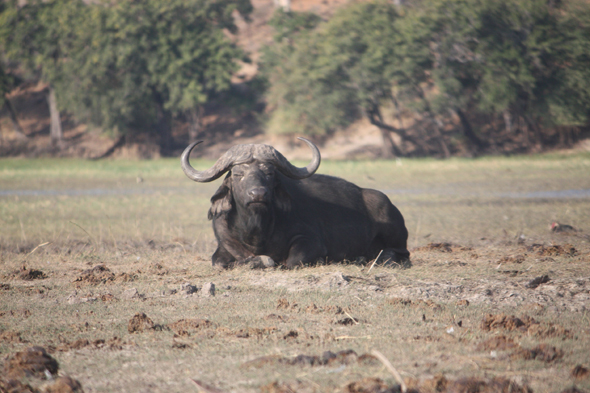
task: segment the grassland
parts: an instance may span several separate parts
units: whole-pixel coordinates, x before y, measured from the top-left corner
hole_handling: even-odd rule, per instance
[[[177,160],[131,161],[34,160],[0,159],[0,344],[5,380],[11,376],[14,354],[34,345],[43,346],[60,364],[60,373],[78,379],[86,392],[173,392],[200,391],[193,378],[228,392],[328,392],[379,391],[399,383],[374,356],[361,356],[377,349],[387,357],[409,385],[424,393],[446,383],[447,391],[461,391],[457,386],[478,380],[494,392],[493,384],[511,382],[514,389],[527,386],[535,392],[560,392],[574,385],[589,392],[590,340],[590,154],[445,160],[323,162],[319,172],[343,177],[360,185],[384,190],[405,216],[413,265],[409,270],[343,262],[294,270],[213,270],[208,259],[216,246],[206,214],[211,196],[219,184],[196,184],[185,178]],[[48,382],[33,376],[14,377],[34,388],[48,389]],[[553,220],[573,226],[577,232],[551,233],[548,226]],[[215,283],[215,296],[205,296],[205,283]],[[212,162],[194,161],[193,166],[204,168]],[[326,350],[339,356],[321,358]],[[143,312],[149,319],[133,318]]]

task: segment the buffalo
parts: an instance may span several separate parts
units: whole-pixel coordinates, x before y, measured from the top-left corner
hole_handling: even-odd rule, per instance
[[[212,197],[208,217],[212,222],[218,246],[212,257],[212,265],[226,268],[263,258],[264,265],[273,266],[275,262],[291,268],[323,261],[356,260],[363,257],[370,260],[378,257],[380,261],[409,265],[409,254],[407,247],[408,233],[401,213],[382,192],[371,189],[361,188],[343,179],[326,175],[314,174],[320,165],[321,157],[318,148],[307,139],[299,138],[310,146],[313,156],[310,164],[301,168],[292,165],[282,154],[272,147],[264,144],[245,144],[233,146],[209,169],[202,171],[195,170],[189,163],[190,152],[202,141],[194,142],[185,149],[181,157],[182,168],[187,177],[196,182],[209,182],[217,179],[227,172],[225,179]]]

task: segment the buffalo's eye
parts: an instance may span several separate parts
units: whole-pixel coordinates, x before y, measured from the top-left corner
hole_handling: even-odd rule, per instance
[[[242,172],[232,172],[232,176],[238,178],[242,178],[244,175],[244,173]]]

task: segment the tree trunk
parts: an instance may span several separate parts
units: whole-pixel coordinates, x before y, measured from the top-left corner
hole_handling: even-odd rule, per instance
[[[465,114],[461,109],[457,108],[456,107],[455,111],[461,122],[464,133],[464,135],[471,146],[471,154],[475,154],[484,149],[485,145],[474,132],[469,120]]]
[[[189,111],[189,116],[190,122],[188,135],[189,137],[189,143],[196,141],[202,128],[203,106],[198,106],[190,110]]]
[[[445,140],[442,133],[442,125],[439,120],[435,117],[434,113],[430,111],[429,106],[427,111],[434,127],[435,133],[436,138],[438,142],[444,158],[449,158],[451,155]]]
[[[434,127],[435,135],[436,139],[438,142],[444,158],[449,158],[451,155],[447,145],[444,139],[442,131],[442,125],[438,119],[435,116],[421,86],[415,84],[415,90],[418,94],[419,97],[423,100],[425,109]]]
[[[533,136],[535,140],[536,147],[540,150],[543,150],[544,146],[543,135],[542,131],[536,122],[525,115],[525,121],[527,124],[528,129],[532,131]]]
[[[15,133],[19,139],[25,139],[29,138],[27,136],[22,129],[18,121],[17,115],[15,110],[11,102],[8,97],[5,97],[5,101],[4,105],[6,108],[8,112],[11,119],[11,121],[13,125],[13,129]]]
[[[382,151],[382,156],[385,158],[393,158],[404,155],[400,148],[398,148],[391,137],[390,132],[396,132],[397,130],[393,127],[384,123],[379,109],[377,105],[375,105],[369,110],[364,110],[366,116],[370,122],[372,124],[378,127],[381,133],[382,138],[383,142]],[[403,141],[403,135],[399,135],[402,137]]]
[[[54,88],[50,86],[48,90],[47,99],[49,107],[50,115],[50,133],[51,141],[53,145],[61,146],[63,139],[63,134],[61,120],[59,111],[57,105],[57,101],[55,92]]]
[[[512,122],[511,115],[508,109],[503,112],[503,117],[504,119],[506,132],[510,135],[512,131]]]
[[[171,151],[172,147],[172,137],[171,128],[170,113],[164,109],[163,101],[159,99],[159,95],[157,95],[156,102],[156,131],[159,139],[160,151],[161,155],[167,155]]]
[[[402,154],[401,150],[396,146],[391,136],[389,131],[381,127],[379,127],[382,137],[383,142],[382,151],[382,156],[385,158],[395,158],[401,156]]]

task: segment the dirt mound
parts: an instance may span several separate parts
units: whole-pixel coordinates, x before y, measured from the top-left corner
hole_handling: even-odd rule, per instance
[[[578,254],[578,250],[571,244],[557,245],[546,246],[539,244],[532,244],[528,249],[529,251],[534,252],[541,256],[549,257],[558,256],[574,256]]]
[[[63,376],[58,378],[51,384],[45,387],[44,392],[47,393],[79,393],[83,392],[83,388],[79,381],[67,376]]]
[[[449,380],[443,375],[439,374],[431,378],[420,380],[409,378],[405,380],[409,393],[467,393],[471,392],[486,393],[532,393],[532,390],[526,385],[522,386],[515,382],[501,377],[495,377],[491,379],[483,379],[475,377],[463,378],[455,380]]]
[[[298,311],[300,306],[296,303],[289,303],[289,301],[285,298],[279,298],[277,302],[277,304],[276,309],[280,310],[281,309],[285,310]]]
[[[27,341],[23,339],[22,338],[20,333],[19,332],[9,331],[3,331],[1,332],[0,333],[0,342],[11,343],[26,343]]]
[[[349,349],[334,353],[330,351],[325,351],[321,356],[313,355],[306,355],[302,354],[292,358],[283,357],[274,355],[260,357],[249,361],[243,364],[242,367],[249,367],[260,368],[268,364],[280,364],[304,366],[346,365],[358,362],[366,362],[375,361],[375,357],[368,354],[364,354],[359,357],[353,349]]]
[[[367,377],[360,380],[349,383],[342,389],[343,393],[376,393],[395,392],[399,390],[390,388],[379,378],[371,377]]]
[[[501,336],[496,336],[486,340],[482,342],[477,345],[477,350],[483,351],[500,350],[504,350],[516,347],[519,345],[512,339],[503,335],[499,335]]]
[[[158,263],[152,263],[146,271],[150,274],[161,276],[169,274],[169,270],[165,268],[162,264]]]
[[[289,318],[283,315],[275,314],[276,313],[271,313],[264,318],[267,320],[275,320],[280,322],[284,322],[288,321]]]
[[[527,349],[520,346],[515,352],[510,355],[510,358],[515,359],[534,360],[532,359],[540,360],[544,362],[551,362],[564,356],[564,352],[563,351],[552,346],[545,344],[541,344],[531,349]]]
[[[43,271],[35,269],[30,269],[23,265],[20,269],[17,270],[10,273],[5,274],[3,277],[7,279],[17,279],[27,281],[42,279],[46,279],[48,277]],[[2,284],[2,290],[10,290],[10,284]]]
[[[47,276],[43,271],[34,269],[28,269],[24,266],[23,266],[18,274],[18,278],[26,281],[30,281],[39,279],[43,279],[47,278]]]
[[[581,390],[574,386],[571,387],[562,391],[561,393],[586,393],[585,391]]]
[[[252,338],[250,337],[260,338],[268,335],[279,330],[274,326],[272,327],[259,328],[255,328],[249,327],[244,329],[240,329],[234,333],[236,337],[241,338]]]
[[[574,333],[569,330],[559,325],[548,323],[546,324],[534,324],[528,327],[527,334],[538,338],[550,338],[559,337],[563,339],[570,339],[574,337]]]
[[[116,283],[117,282],[132,282],[138,279],[140,271],[135,272],[137,273],[129,273],[125,272],[117,274],[115,278]]]
[[[429,308],[438,311],[442,310],[443,306],[431,300],[425,300],[419,299],[413,300],[406,298],[393,297],[387,300],[386,303],[390,305],[397,306],[413,307],[422,308]],[[466,306],[468,303],[466,300]]]
[[[27,384],[23,384],[21,381],[13,379],[5,380],[0,377],[0,392],[5,393],[3,392],[10,393],[38,393],[39,391],[33,388]]]
[[[588,378],[589,375],[590,377],[590,370],[587,368],[581,365],[576,365],[573,369],[571,373],[571,374],[576,380],[580,380]]]
[[[275,381],[263,386],[261,386],[260,391],[262,393],[291,393],[295,392],[300,393],[312,393],[317,391],[313,385],[309,382],[297,380],[292,381],[281,382]]]
[[[203,319],[182,319],[175,322],[167,325],[176,335],[181,336],[189,336],[194,333],[205,328],[211,327],[213,325],[210,321]]]
[[[487,314],[480,323],[480,328],[486,331],[490,331],[502,329],[509,331],[518,331],[537,338],[552,338],[559,337],[563,339],[572,338],[574,337],[573,333],[569,330],[559,325],[551,323],[539,323],[534,318],[527,316],[520,318],[513,316],[508,316],[504,314]]]
[[[533,324],[537,323],[533,318],[526,316],[521,319],[517,317],[513,316],[508,316],[504,314],[487,314],[481,322],[480,327],[483,330],[490,331],[500,329],[504,329],[510,331],[518,330],[521,331],[526,332],[529,327]]]
[[[97,265],[90,269],[83,271],[79,277],[75,281],[75,283],[93,285],[105,284],[105,283],[115,281],[115,274],[109,269],[105,265],[101,265]]]
[[[65,352],[72,350],[78,350],[83,348],[98,349],[119,350],[123,349],[123,345],[125,345],[125,343],[122,339],[115,336],[107,340],[103,339],[97,339],[92,341],[85,339],[79,339],[73,342],[63,342],[55,348],[56,351]]]
[[[496,262],[505,264],[514,263],[519,264],[525,261],[526,259],[526,255],[520,254],[516,254],[518,255],[508,255],[503,257],[499,260]]]
[[[6,362],[4,367],[5,375],[9,378],[18,378],[34,376],[34,377],[45,378],[47,372],[52,375],[56,375],[59,368],[58,362],[48,354],[45,348],[36,346],[28,348],[22,352],[18,352]]]
[[[128,333],[142,332],[145,330],[154,330],[155,326],[154,322],[144,313],[138,313],[129,320],[128,327]]]
[[[106,293],[102,294],[98,297],[101,301],[106,302],[111,302],[119,300],[116,297],[110,293]]]
[[[335,314],[342,314],[344,313],[343,309],[339,306],[330,305],[328,306],[323,306],[325,307],[318,306],[314,303],[310,304],[307,308],[306,306],[305,312],[307,313],[316,314],[324,313]]]
[[[430,243],[425,246],[415,248],[413,251],[434,251],[446,253],[450,253],[460,251],[472,251],[472,248],[454,244],[452,243],[443,242],[441,243]]]

